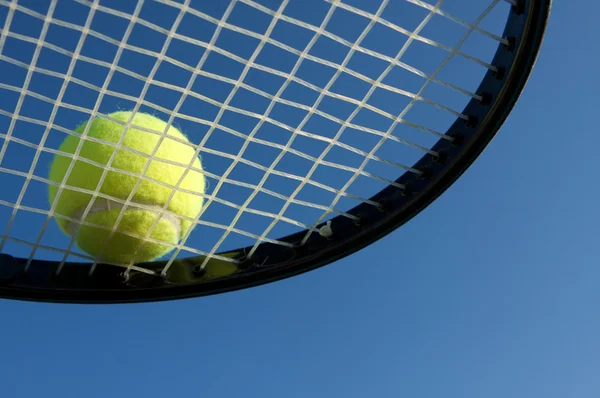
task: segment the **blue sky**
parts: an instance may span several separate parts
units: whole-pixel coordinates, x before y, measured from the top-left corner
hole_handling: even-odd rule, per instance
[[[597,312],[600,295],[597,288],[600,272],[596,250],[598,212],[595,181],[595,117],[599,79],[593,68],[599,60],[594,48],[599,31],[593,19],[600,11],[597,1],[556,1],[543,49],[525,92],[500,133],[478,161],[446,194],[406,226],[357,254],[309,274],[252,289],[199,299],[140,305],[106,306],[54,305],[0,300],[2,350],[0,368],[4,396],[9,398],[40,397],[177,396],[356,397],[578,397],[597,396],[600,386],[597,375],[600,327]],[[2,174],[4,187],[16,187]],[[29,232],[17,226],[16,235]],[[0,213],[5,224],[6,209]]]

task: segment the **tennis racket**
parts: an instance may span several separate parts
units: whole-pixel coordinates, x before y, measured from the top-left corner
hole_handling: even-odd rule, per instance
[[[0,194],[0,298],[71,303],[117,303],[155,301],[203,296],[256,286],[310,271],[350,255],[390,233],[424,210],[458,179],[483,151],[512,111],[528,80],[541,46],[551,7],[551,0],[141,0],[124,2],[117,0],[0,0]],[[188,220],[196,227],[184,235],[166,256],[146,263],[108,263],[79,250],[74,237],[63,234],[56,225],[56,203],[47,201],[50,184],[64,191],[74,187],[48,179],[48,168],[61,143],[80,123],[106,117],[118,110],[151,113],[185,133],[202,163],[207,184],[200,212]],[[101,186],[88,193],[93,198],[102,197]],[[127,196],[113,199],[134,207]],[[85,220],[74,218],[69,222],[85,224]],[[148,239],[150,230],[139,238]]]

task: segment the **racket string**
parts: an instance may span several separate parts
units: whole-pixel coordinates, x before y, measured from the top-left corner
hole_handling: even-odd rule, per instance
[[[409,46],[417,42],[450,54],[447,59],[457,56],[489,70],[496,70],[493,65],[460,49],[462,42],[453,47],[427,37],[421,31],[435,14],[455,23],[504,44],[507,40],[478,26],[480,20],[501,0],[495,0],[472,24],[441,9],[443,1],[432,4],[417,0],[406,0],[428,12],[419,29],[409,30],[381,16],[390,2],[382,0],[376,12],[366,11],[341,1],[330,1],[327,15],[318,27],[286,13],[290,2],[283,0],[275,10],[251,0],[231,1],[220,19],[191,7],[189,0],[181,3],[164,0],[156,1],[177,10],[181,18],[192,16],[215,25],[215,33],[208,42],[179,33],[175,23],[166,28],[139,17],[145,2],[138,2],[137,14],[131,14],[90,1],[76,0],[94,12],[101,12],[129,21],[129,27],[140,25],[159,33],[166,39],[162,51],[158,52],[129,43],[126,35],[120,41],[96,30],[88,22],[83,26],[53,17],[51,11],[42,14],[12,1],[0,0],[0,6],[7,6],[12,13],[21,12],[44,22],[44,26],[55,24],[79,33],[78,49],[89,36],[117,46],[121,51],[130,51],[153,58],[155,70],[165,62],[192,74],[185,87],[159,80],[154,74],[145,75],[118,64],[118,58],[109,62],[63,48],[45,40],[44,36],[34,37],[11,31],[9,22],[0,32],[0,61],[28,70],[28,75],[43,74],[63,81],[63,93],[68,84],[77,84],[100,94],[96,104],[92,109],[38,93],[29,87],[28,79],[21,87],[0,82],[0,89],[19,94],[19,102],[12,112],[0,109],[0,114],[12,120],[8,133],[0,135],[5,140],[0,155],[1,162],[9,141],[37,150],[29,174],[0,166],[0,172],[47,184],[52,182],[33,173],[41,153],[53,154],[57,151],[42,144],[51,129],[71,134],[70,130],[53,122],[58,107],[100,117],[99,106],[103,96],[114,96],[135,104],[138,110],[141,106],[169,114],[169,126],[176,119],[190,122],[208,129],[196,148],[198,153],[229,160],[231,165],[223,172],[204,171],[207,177],[216,181],[214,189],[205,195],[206,205],[192,222],[222,232],[210,249],[200,250],[194,244],[186,244],[186,236],[176,247],[176,251],[162,272],[166,272],[181,250],[205,257],[202,268],[213,258],[222,257],[217,254],[231,233],[254,241],[246,257],[251,257],[262,242],[290,247],[294,245],[269,237],[276,226],[284,224],[307,230],[303,243],[329,215],[334,214],[358,221],[357,217],[346,212],[338,204],[342,198],[379,207],[378,203],[347,190],[361,177],[403,189],[402,185],[388,177],[369,170],[368,165],[373,162],[419,175],[421,171],[405,163],[377,153],[386,144],[392,142],[409,148],[421,154],[440,155],[428,146],[398,135],[398,126],[409,128],[438,139],[452,141],[452,137],[430,126],[404,119],[416,103],[424,104],[454,118],[468,120],[469,116],[423,94],[424,88],[433,83],[470,98],[482,100],[481,95],[437,77],[442,64],[431,74],[401,60]],[[28,64],[3,53],[2,45],[7,38],[34,44],[38,55],[43,47],[79,62],[93,63],[114,73],[118,72],[144,83],[144,87],[156,86],[180,95],[177,106],[165,107],[146,97],[146,90],[137,96],[109,88],[112,74],[105,80],[103,88],[73,75],[37,66],[35,60]],[[361,42],[377,24],[407,38],[407,43],[394,58],[369,48]],[[1,205],[12,208],[13,214],[1,240],[17,241],[8,236],[18,210],[42,214],[47,218],[35,242],[28,261],[33,260],[37,247],[47,250],[41,241],[52,217],[62,217],[54,213],[54,206],[47,212],[22,204],[28,181],[15,202],[0,200]],[[369,20],[357,40],[349,40],[327,29],[333,15],[341,10]],[[264,33],[258,33],[229,20],[230,13],[242,4],[271,17],[270,27]],[[284,21],[312,34],[310,47],[296,48],[277,39],[273,34],[274,27]],[[251,57],[246,57],[218,46],[222,31],[231,31],[259,41]],[[202,49],[205,53],[197,64],[189,65],[168,54],[169,40],[180,40]],[[296,63],[289,73],[258,60],[266,44],[296,57]],[[211,54],[217,54],[244,66],[242,73],[236,78],[204,69],[204,63]],[[343,62],[330,61],[311,52],[312,46],[323,37],[349,49]],[[371,95],[379,90],[406,98],[410,103],[401,113],[395,114],[370,102]],[[53,105],[52,118],[44,120],[20,115],[20,105],[27,96]],[[231,86],[227,99],[220,100],[192,89],[196,76],[217,81]],[[351,67],[350,61],[356,53],[387,64],[386,70],[375,79]],[[386,76],[397,68],[425,80],[419,91],[404,89],[385,82]],[[12,135],[17,121],[46,127],[42,143],[35,144]],[[335,72],[326,83],[316,84],[297,74],[301,64],[310,62]],[[245,81],[249,71],[259,71],[284,80],[275,94]],[[219,113],[212,119],[190,115],[180,109],[188,96],[215,107]],[[336,83],[341,75],[369,85],[369,92],[359,98],[336,91]],[[242,148],[236,153],[210,147],[209,142],[218,131],[243,140]],[[269,104],[262,113],[235,104],[233,98],[242,90],[265,99]],[[341,186],[330,186],[313,177],[321,166],[349,174]],[[244,157],[246,149],[253,144],[278,151],[279,155],[271,162],[262,163]],[[296,174],[278,169],[279,164],[289,155],[312,164],[308,172]],[[235,210],[235,215],[225,224],[208,220],[202,217],[216,204]],[[306,113],[301,123],[295,124],[270,115],[277,106],[285,106]],[[283,95],[292,83],[316,93],[317,99],[308,104]],[[250,232],[238,224],[245,213],[271,220],[263,230]],[[285,202],[278,212],[251,207],[261,193]],[[314,220],[301,220],[285,214],[291,205],[318,210],[322,214]],[[284,194],[266,186],[271,175],[298,183],[293,192]],[[349,117],[322,110],[321,104],[326,98],[354,107]],[[371,137],[378,143],[368,148],[340,140],[348,130]],[[242,164],[263,173],[259,181],[251,183],[234,177],[234,169]],[[224,121],[229,113],[253,119],[255,123],[250,133],[229,125]],[[327,135],[314,132],[308,126],[316,116],[336,124],[337,131]],[[271,126],[290,135],[285,143],[267,140],[259,135],[264,126]],[[307,185],[333,196],[329,203],[299,198]],[[242,202],[227,199],[219,193],[227,186],[235,186],[251,191]],[[325,148],[316,155],[293,146],[301,138],[324,144]],[[387,128],[364,123],[356,116],[365,110],[390,123]],[[335,149],[362,159],[358,165],[331,160],[328,155]],[[72,238],[62,258],[62,265],[75,253]],[[123,203],[132,203],[135,189]],[[95,198],[103,195],[97,190],[89,193]],[[116,170],[108,162],[104,172]],[[128,149],[117,143],[115,152]],[[78,190],[61,183],[58,188]],[[151,242],[150,234],[158,219],[145,236]],[[73,158],[87,162],[77,152]],[[151,153],[147,164],[156,157]],[[129,264],[127,273],[136,266]],[[142,174],[138,182],[148,178]],[[176,185],[173,192],[181,189]]]

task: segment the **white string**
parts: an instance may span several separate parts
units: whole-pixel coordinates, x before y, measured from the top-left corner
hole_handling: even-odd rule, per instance
[[[423,154],[438,155],[429,148],[438,139],[448,140],[442,120],[468,119],[461,110],[468,99],[480,99],[476,84],[468,85],[439,73],[454,56],[469,64],[473,70],[494,71],[488,52],[474,53],[462,46],[466,38],[476,34],[506,45],[500,33],[487,30],[479,24],[500,2],[495,0],[474,19],[445,11],[442,0],[434,4],[419,0],[403,0],[425,11],[422,21],[412,21],[417,28],[404,26],[387,11],[389,0],[380,0],[364,10],[351,2],[324,0],[323,12],[308,19],[294,3],[282,0],[274,8],[253,0],[231,0],[219,15],[201,2],[158,0],[136,1],[134,10],[114,9],[97,1],[75,0],[89,11],[82,26],[57,14],[57,0],[53,0],[44,12],[13,1],[0,0],[0,15],[6,11],[0,30],[0,74],[5,66],[25,71],[25,79],[18,84],[0,78],[0,95],[5,92],[17,97],[13,107],[0,107],[0,117],[9,120],[8,128],[0,130],[0,176],[24,180],[14,201],[0,196],[0,207],[10,209],[0,243],[0,251],[9,243],[29,246],[28,265],[43,252],[62,253],[60,270],[71,255],[92,261],[92,274],[98,262],[76,249],[72,238],[62,248],[44,244],[44,236],[52,229],[51,218],[66,219],[70,225],[92,225],[84,218],[98,208],[92,202],[78,214],[68,218],[56,213],[56,201],[45,208],[27,204],[31,183],[51,186],[89,194],[100,203],[115,203],[117,207],[144,206],[132,198],[143,180],[167,186],[144,175],[152,160],[186,167],[186,172],[173,187],[171,196],[161,208],[146,204],[167,220],[184,219],[197,225],[195,231],[212,235],[211,244],[201,242],[191,231],[183,235],[162,272],[166,272],[177,256],[206,255],[203,266],[212,258],[235,263],[234,259],[220,255],[232,235],[249,243],[248,258],[264,242],[291,247],[277,237],[307,229],[304,241],[315,231],[328,238],[335,230],[335,223],[320,230],[316,227],[333,215],[357,219],[347,212],[353,202],[379,206],[368,198],[378,190],[353,189],[361,180],[380,188],[390,184],[402,188],[395,180],[402,172],[421,173],[410,166]],[[206,159],[203,172],[211,185],[202,210],[196,217],[175,216],[168,211],[169,202],[177,190],[195,195],[179,186],[193,165],[159,159],[154,156],[167,131],[142,130],[160,136],[141,176],[111,166],[118,150],[144,155],[119,143],[111,143],[116,150],[106,166],[80,157],[79,153],[84,140],[106,143],[88,136],[86,128],[63,182],[53,182],[40,172],[39,164],[60,151],[47,145],[54,131],[73,136],[72,127],[56,122],[62,110],[79,113],[81,120],[107,116],[113,110],[102,108],[105,98],[120,98],[136,110],[164,113],[168,127],[176,122],[202,128],[202,135],[191,137],[196,155]],[[90,191],[65,184],[76,159],[105,169],[96,190]],[[113,171],[140,178],[127,199],[113,198],[99,191],[106,174]],[[369,47],[368,39],[377,25],[386,28],[390,39],[406,44],[392,56]],[[41,217],[43,221],[31,240],[12,234],[21,212]],[[425,67],[406,55],[416,42],[443,56],[443,61]],[[71,84],[98,94],[93,107],[67,102],[64,97]],[[47,39],[47,32],[57,25],[79,36],[73,51]],[[93,64],[108,71],[102,86],[73,73],[79,63]],[[164,39],[160,52],[130,39],[131,33],[140,26]],[[94,20],[105,14],[128,23],[120,40],[112,36]],[[35,152],[26,171],[11,166],[8,153],[14,145]],[[208,41],[186,35],[179,25],[193,20],[214,28]],[[81,48],[92,38],[117,48],[111,62]],[[66,71],[37,63],[41,53],[47,50],[71,60]],[[147,57],[150,72],[144,75],[120,62],[125,52]],[[47,96],[31,79],[39,75],[64,82],[55,97]],[[172,50],[181,41],[202,54],[194,65],[182,61]],[[170,23],[158,21],[143,11],[154,4],[169,8],[177,16]],[[24,103],[32,98],[53,108],[48,118],[24,113]],[[6,50],[8,44],[17,42],[36,47],[28,63]],[[142,85],[141,93],[132,94],[111,84],[116,73]],[[39,35],[30,35],[13,23],[23,16],[42,22]],[[184,85],[156,73],[164,65],[178,68],[189,77]],[[241,73],[234,77],[209,65],[217,56],[238,66]],[[147,93],[156,87],[177,96],[176,104],[167,107]],[[409,103],[400,112],[375,100],[378,95],[397,96]],[[234,34],[256,43],[250,52],[227,45],[226,36]],[[455,29],[463,38],[457,43],[444,42],[444,34],[436,36],[427,27]],[[291,26],[308,38],[302,46],[294,44],[279,32]],[[36,143],[19,134],[22,124],[43,128],[43,133]],[[270,59],[264,54],[274,48],[294,60],[288,69],[280,68],[276,58]],[[210,118],[185,106],[190,99],[218,110]],[[198,88],[195,83],[200,78],[220,84],[222,97]],[[440,114],[440,119],[410,118],[416,105]],[[398,70],[419,81],[419,89],[390,78]],[[236,99],[248,93],[265,102],[261,111]],[[223,135],[242,144],[238,148],[227,150],[214,145]],[[363,21],[363,26],[351,26],[352,36],[336,28],[340,20]],[[264,29],[251,29],[252,22],[239,17],[254,13],[265,22]],[[330,42],[332,51],[344,51],[343,61],[318,50]],[[277,84],[275,90],[262,87],[253,75],[258,74]],[[359,94],[345,89],[340,82],[351,81],[365,89]],[[382,67],[375,74],[360,65],[366,60]],[[257,147],[274,154],[272,158],[256,159]],[[319,68],[327,79],[305,73],[307,67]],[[228,163],[222,170],[211,169],[211,160]],[[262,207],[262,198],[279,203],[276,208]],[[432,95],[428,86],[448,92],[447,96]],[[257,178],[238,177],[240,166]],[[142,238],[157,243],[150,237],[158,218]],[[262,226],[245,220],[251,216],[264,221]],[[281,108],[301,117],[282,117]],[[231,187],[245,194],[241,197],[227,193]],[[126,273],[140,268],[133,264],[125,264]],[[402,148],[399,154],[381,150],[393,147]],[[289,94],[297,89],[308,93],[302,97]],[[326,178],[328,174],[345,176],[338,181]],[[274,178],[283,181],[288,188],[271,183]],[[328,125],[327,132],[315,129],[317,125]],[[269,131],[275,131],[281,138],[265,135]],[[120,122],[124,130],[132,124]],[[117,226],[107,229],[114,235]],[[286,166],[294,158],[295,167]],[[322,194],[304,194],[309,190]]]
[[[432,78],[439,72],[458,51],[458,50],[483,18],[498,4],[499,0],[493,0],[490,5],[478,18],[473,25],[470,25],[470,29],[467,31],[453,50],[446,58],[436,69],[432,74]],[[410,104],[403,109],[399,116],[400,118],[404,117],[415,104],[414,99]],[[346,189],[355,181],[359,174],[360,173],[355,173],[347,182],[342,189],[343,192]],[[373,153],[378,150],[385,141],[385,137],[383,137],[372,150]],[[443,0],[440,0],[434,8],[426,7],[434,13],[438,13],[439,7]],[[419,91],[420,94],[434,79],[428,79],[423,85]],[[370,157],[366,156],[361,165],[360,170],[367,166]],[[327,216],[328,212],[325,213],[315,221],[315,226],[317,225]],[[425,20],[419,26],[415,32],[415,36],[418,30],[422,29],[427,22]],[[336,196],[331,205],[332,208],[335,205],[341,196]],[[309,230],[302,241],[305,242],[313,231]],[[396,125],[391,125],[387,133],[389,135]],[[427,18],[431,18],[431,13]]]

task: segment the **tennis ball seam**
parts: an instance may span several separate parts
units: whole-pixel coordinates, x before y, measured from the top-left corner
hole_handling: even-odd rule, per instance
[[[147,201],[130,200],[127,204],[136,204],[146,206],[142,208],[128,205],[126,210],[138,210],[155,212],[163,220],[167,221],[175,229],[178,242],[181,238],[181,220],[177,217],[167,211],[164,211],[162,206],[160,206],[155,203]],[[87,217],[101,212],[125,208],[125,204],[104,198],[96,197],[92,206],[87,214]],[[78,224],[70,220],[65,220],[66,222],[65,230],[72,236],[77,232],[77,226]],[[81,221],[87,207],[87,206],[82,206],[74,211],[70,217]],[[115,230],[118,231],[118,226]]]

